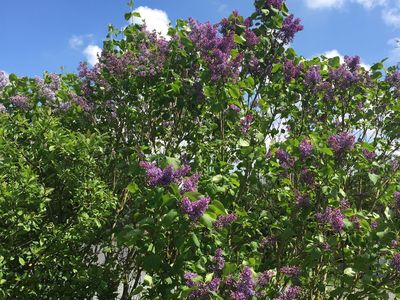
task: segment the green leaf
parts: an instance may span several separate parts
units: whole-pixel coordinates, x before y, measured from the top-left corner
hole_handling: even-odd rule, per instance
[[[349,267],[345,269],[344,272],[345,275],[352,277],[356,275],[356,272],[351,268]]]
[[[246,40],[243,36],[235,34],[234,36],[234,40],[236,44],[244,45],[246,41]]]
[[[21,257],[18,258],[19,263],[23,266],[26,264],[25,260]]]
[[[369,173],[368,176],[371,181],[375,186],[380,177],[379,175],[371,173]]]
[[[176,218],[178,216],[178,212],[174,209],[172,209],[164,216],[163,221],[162,221],[165,226],[170,226]]]
[[[128,191],[133,194],[137,191],[139,190],[138,185],[135,183],[133,182],[129,184],[127,188]]]

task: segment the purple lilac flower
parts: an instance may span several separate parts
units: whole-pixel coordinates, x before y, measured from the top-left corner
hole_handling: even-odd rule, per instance
[[[371,221],[370,227],[375,230],[376,229],[377,229],[379,225],[378,222],[374,221],[372,223]]]
[[[197,284],[192,280],[198,276],[198,274],[197,273],[189,272],[185,272],[184,277],[186,284],[189,287],[193,287]]]
[[[328,251],[327,252],[331,250],[331,246],[328,244],[330,243],[324,242],[320,244],[320,248],[324,251]]]
[[[392,248],[396,248],[400,245],[399,244],[397,240],[392,240],[391,242],[391,246]]]
[[[341,66],[336,69],[334,69],[330,70],[329,75],[330,79],[335,82],[335,86],[339,88],[344,89],[349,88],[352,84],[356,82],[358,78],[357,74],[352,72],[347,68],[345,64],[342,64]]]
[[[223,270],[223,269],[225,265],[225,260],[223,256],[223,252],[222,249],[218,248],[215,252],[215,254],[213,258],[213,264],[214,262],[213,269],[215,271],[219,271]]]
[[[25,96],[21,95],[18,95],[10,97],[10,102],[18,108],[19,108],[26,111],[30,109],[31,107],[31,106],[28,101],[28,98]]]
[[[314,183],[314,177],[312,173],[309,169],[305,168],[300,171],[300,178],[305,184],[309,185],[313,185]]]
[[[147,181],[150,186],[154,186],[158,184],[161,177],[163,173],[161,169],[154,164],[156,163],[145,162],[147,161],[141,161],[139,164],[140,167],[146,171]]]
[[[191,299],[204,299],[206,296],[208,300],[208,298],[212,292],[217,290],[221,282],[221,279],[216,277],[212,279],[209,283],[201,283],[194,286],[194,287],[198,287],[197,288],[189,294],[188,298]]]
[[[89,111],[93,110],[93,105],[89,104],[85,98],[81,96],[77,95],[73,95],[72,97],[72,101],[76,103],[77,105],[81,107],[83,111],[87,112],[91,112]]]
[[[354,216],[351,216],[349,220],[351,221],[353,225],[356,230],[360,230],[361,229],[361,225],[360,222],[359,217],[355,216],[357,215],[352,215]]]
[[[239,280],[236,282],[234,287],[235,289],[231,294],[231,298],[235,300],[242,300],[251,299],[251,297],[255,295],[255,282],[254,282],[252,270],[247,266],[245,266],[240,274]]]
[[[395,204],[395,208],[400,211],[400,192],[395,192],[394,195]]]
[[[321,80],[320,67],[319,65],[315,65],[310,67],[305,75],[304,80],[305,85],[310,88],[314,88]]]
[[[363,149],[362,152],[364,156],[366,159],[371,161],[375,159],[377,155],[374,151],[370,151],[366,149]]]
[[[233,213],[230,214],[219,216],[215,222],[213,222],[213,226],[217,228],[218,229],[220,229],[224,227],[229,225],[237,220],[237,215]]]
[[[139,164],[140,167],[146,171],[147,181],[150,186],[160,185],[165,186],[169,186],[172,182],[176,182],[182,179],[182,177],[186,175],[190,170],[190,166],[184,165],[175,171],[172,165],[169,165],[163,170],[155,165],[157,164],[144,161],[141,161]],[[186,188],[194,188],[194,186],[189,187],[189,183],[194,184],[195,177],[193,178],[189,178],[185,181],[186,185]]]
[[[309,197],[307,194],[303,194],[296,190],[295,193],[295,199],[297,206],[302,207],[306,207],[310,204]]]
[[[4,88],[4,87],[8,85],[9,81],[8,75],[5,72],[1,71],[0,72],[0,90]]]
[[[195,221],[197,220],[204,214],[208,207],[210,200],[210,198],[206,197],[202,197],[197,200],[192,202],[188,197],[184,197],[180,203],[182,209],[184,213],[188,215],[191,220]]]
[[[1,103],[0,104],[0,113],[6,113],[7,111],[6,107]]]
[[[61,103],[59,106],[58,110],[64,112],[68,111],[71,106],[72,106],[71,102],[64,102],[65,103]]]
[[[329,137],[328,142],[331,149],[338,155],[342,154],[347,151],[353,149],[355,141],[355,137],[347,132],[344,132],[339,134],[335,134]]]
[[[304,29],[304,27],[300,24],[301,20],[298,18],[294,18],[294,17],[293,13],[284,19],[282,28],[281,29],[278,35],[278,36],[283,42],[285,44],[292,42],[294,37],[296,33]]]
[[[245,31],[245,35],[246,43],[248,47],[251,47],[257,44],[259,40],[257,36],[254,31],[250,29],[246,29]]]
[[[55,93],[47,84],[45,84],[44,80],[40,78],[36,78],[35,80],[38,87],[39,95],[49,101],[55,101],[56,98]]]
[[[358,56],[345,56],[344,59],[345,62],[348,67],[351,71],[355,71],[359,68],[360,64],[360,57]]]
[[[292,286],[290,287],[286,287],[284,291],[280,294],[281,295],[273,300],[293,300],[297,299],[300,295],[302,290],[301,289],[300,287],[296,286]]]
[[[276,274],[272,271],[266,271],[258,275],[257,280],[257,285],[261,287],[264,287],[270,282],[271,278]]]
[[[301,273],[301,271],[299,267],[295,266],[285,266],[280,268],[280,272],[290,277],[299,277]]]
[[[334,98],[334,91],[331,83],[326,81],[323,81],[322,83],[321,81],[317,87],[318,92],[319,91],[324,93],[323,98],[325,101],[332,101]]]
[[[294,159],[284,150],[280,148],[280,149],[277,150],[276,155],[279,161],[281,166],[286,169],[290,168],[294,166]]]
[[[198,173],[196,173],[190,177],[183,179],[182,184],[180,190],[182,194],[186,193],[187,192],[193,192],[197,190],[197,186],[201,175]]]
[[[265,5],[267,6],[271,6],[277,9],[281,9],[281,8],[283,4],[284,0],[266,0],[266,1]]]
[[[392,260],[392,264],[395,269],[399,272],[400,272],[400,253],[398,253],[394,255]]]
[[[283,65],[284,76],[286,81],[289,82],[293,79],[296,79],[300,74],[302,67],[302,65],[296,66],[292,60],[285,59],[284,66]]]
[[[299,146],[299,147],[301,154],[302,158],[306,158],[311,155],[311,154],[313,150],[313,146],[310,139],[306,138],[304,138],[301,142]]]
[[[344,216],[341,211],[341,210],[337,208],[327,207],[323,213],[317,213],[316,217],[319,223],[329,223],[334,231],[336,232],[340,232],[343,230],[344,226]]]
[[[248,131],[250,127],[253,120],[253,115],[249,114],[240,120],[241,129],[240,127],[240,129],[243,134],[247,134]]]
[[[241,112],[240,111],[240,108],[234,104],[230,104],[228,107],[229,109],[236,112],[237,113]]]
[[[268,236],[264,238],[263,238],[260,244],[262,245],[260,246],[264,248],[271,247],[277,242],[277,237],[275,236]]]
[[[345,199],[341,199],[339,205],[340,209],[343,210],[350,208],[350,206],[349,202]]]

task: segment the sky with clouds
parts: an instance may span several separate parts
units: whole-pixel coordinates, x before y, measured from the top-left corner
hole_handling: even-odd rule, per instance
[[[0,26],[2,30],[2,44],[0,48],[0,70],[20,75],[37,76],[45,71],[54,72],[75,72],[80,61],[87,61],[90,65],[95,63],[108,27],[110,23],[120,28],[127,25],[123,15],[128,11],[127,0],[66,0],[62,1],[46,0],[4,0],[0,12]],[[363,63],[367,66],[387,57],[390,64],[397,64],[400,60],[400,46],[397,40],[400,35],[400,0],[286,0],[292,13],[301,18],[305,27],[304,31],[298,34],[293,45],[297,53],[309,58],[315,55],[323,54],[327,56],[360,55]],[[191,16],[201,21],[209,20],[215,23],[235,9],[245,16],[250,15],[253,9],[252,0],[136,0],[135,6],[151,29],[156,29],[165,35],[169,23],[174,24],[178,18],[186,19]]]

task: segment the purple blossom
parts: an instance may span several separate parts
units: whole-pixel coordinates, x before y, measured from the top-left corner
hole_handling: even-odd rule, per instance
[[[295,79],[299,76],[302,69],[302,65],[298,65],[296,66],[294,62],[291,60],[286,59],[283,66],[284,76],[286,81],[289,82],[293,79]]]
[[[22,95],[18,95],[10,97],[10,102],[18,108],[19,108],[26,111],[30,109],[31,109],[31,105],[29,104],[28,99],[26,96]]]
[[[182,184],[180,190],[182,194],[188,192],[193,192],[197,190],[197,186],[201,175],[198,173],[196,173],[190,177],[183,179]]]
[[[343,89],[349,88],[352,84],[356,82],[358,78],[358,76],[354,71],[354,73],[349,70],[345,64],[342,64],[341,66],[336,69],[331,69],[329,73],[329,76],[332,81],[334,81],[336,87]]]
[[[64,112],[68,111],[71,106],[72,106],[71,102],[64,102],[65,103],[61,103],[59,106],[58,110]]]
[[[213,222],[213,226],[217,228],[218,229],[220,229],[231,224],[237,220],[237,215],[233,213],[225,215],[223,215],[219,216],[215,222]]]
[[[336,232],[340,232],[343,230],[344,226],[344,216],[341,211],[341,210],[337,208],[327,207],[323,213],[317,213],[316,217],[319,223],[329,223],[334,231]]]
[[[221,282],[220,278],[216,278],[218,277],[212,279],[209,283],[202,283],[196,284],[190,287],[197,287],[195,290],[190,293],[188,298],[191,299],[204,299],[206,296],[207,300],[211,293],[212,292],[217,290]]]
[[[236,112],[237,113],[241,112],[240,111],[240,108],[234,104],[230,104],[228,107],[229,109]]]
[[[286,169],[290,168],[294,166],[294,159],[284,150],[280,148],[280,149],[277,150],[276,155],[276,156],[279,161],[281,166]]]
[[[231,294],[231,298],[235,300],[242,300],[251,299],[251,297],[255,295],[255,284],[252,271],[248,266],[245,266],[240,274],[239,280],[236,282],[234,287],[235,289]]]
[[[281,9],[281,8],[283,4],[284,0],[266,0],[266,1],[265,5],[267,6],[271,6],[277,9]]]
[[[6,113],[7,111],[6,107],[1,103],[0,104],[0,113]]]
[[[262,245],[260,246],[264,248],[268,247],[272,247],[277,241],[277,237],[275,236],[268,236],[264,238],[263,238],[260,244]]]
[[[359,68],[360,64],[360,57],[358,56],[345,56],[344,59],[345,62],[348,67],[351,71],[355,71]]]
[[[158,167],[157,167],[155,163],[145,162],[147,161],[141,161],[139,164],[140,167],[146,171],[147,181],[150,186],[154,186],[158,184],[163,173],[163,171]]]
[[[320,67],[319,65],[315,65],[310,67],[305,75],[304,80],[304,84],[309,88],[314,88],[321,80]]]
[[[305,184],[309,185],[313,185],[314,183],[314,177],[312,173],[309,169],[305,168],[300,171],[300,178]]]
[[[72,97],[72,101],[82,108],[83,111],[88,112],[92,111],[93,109],[93,105],[89,104],[86,99],[82,96],[77,95],[73,95]]]
[[[215,254],[213,258],[213,270],[215,271],[219,271],[223,270],[223,269],[225,265],[225,260],[223,256],[223,252],[222,249],[218,248],[215,252]]]
[[[358,216],[354,215],[349,218],[349,219],[352,223],[354,227],[356,230],[360,230],[361,228],[361,226],[360,221]]]
[[[240,120],[240,124],[241,126],[240,130],[243,134],[247,134],[248,131],[250,127],[253,120],[253,115],[249,114]]]
[[[301,273],[301,271],[299,267],[295,266],[285,266],[280,268],[280,272],[290,277],[299,277]]]
[[[301,154],[302,158],[306,158],[311,155],[311,154],[313,150],[313,146],[310,139],[306,138],[304,138],[301,142],[299,146],[299,147]]]
[[[395,269],[399,272],[400,272],[400,253],[398,253],[394,255],[392,260],[392,264]]]
[[[322,83],[321,81],[317,87],[318,92],[319,91],[324,93],[323,98],[325,101],[332,101],[334,98],[334,91],[331,83],[326,81],[323,81]]]
[[[184,213],[188,215],[191,220],[195,221],[197,220],[204,214],[208,207],[210,200],[210,198],[206,197],[202,197],[197,200],[198,201],[191,201],[188,197],[184,197],[180,203],[182,209]]]
[[[284,291],[276,298],[273,300],[293,300],[297,299],[300,295],[302,290],[301,289],[300,287],[296,286],[292,286],[290,287],[286,287]]]
[[[343,210],[350,208],[350,203],[345,199],[341,199],[339,205],[340,209]]]
[[[198,276],[198,274],[197,273],[189,272],[185,272],[184,277],[186,284],[189,287],[193,287],[197,284],[192,280]]]
[[[394,195],[395,205],[396,209],[400,210],[400,192],[395,192]]]
[[[5,72],[1,71],[0,72],[0,90],[2,89],[9,84],[9,78],[7,74]]]
[[[364,156],[366,159],[371,161],[375,159],[377,155],[374,151],[370,151],[366,149],[363,149],[362,152]]]
[[[309,197],[307,194],[303,194],[296,190],[295,193],[295,199],[297,206],[301,207],[305,207],[309,205],[310,204]]]
[[[190,170],[190,166],[184,165],[175,171],[172,165],[169,165],[164,169],[159,168],[155,163],[145,162],[147,161],[141,161],[139,164],[140,167],[146,171],[147,181],[150,186],[162,185],[163,186],[169,186],[173,182],[177,182],[181,180],[183,176],[185,176]],[[194,184],[195,177],[193,178],[189,178],[185,181],[186,185],[186,188],[193,188],[194,186],[189,187],[189,183]]]
[[[347,151],[353,149],[355,141],[355,137],[347,132],[344,132],[339,134],[335,134],[329,137],[328,142],[331,149],[338,155],[342,154]]]
[[[276,274],[272,271],[266,271],[258,275],[257,280],[257,285],[261,287],[264,287],[270,282],[271,278]]]
[[[278,34],[278,36],[282,41],[285,44],[292,42],[294,37],[296,33],[304,29],[304,27],[300,24],[301,20],[298,18],[294,18],[294,14],[291,14],[285,18],[283,22],[283,26]]]
[[[246,29],[245,31],[245,35],[246,43],[248,47],[251,47],[257,44],[259,40],[257,36],[254,31],[250,29]]]
[[[55,92],[46,84],[45,84],[44,80],[40,78],[36,78],[36,83],[38,87],[39,95],[49,101],[55,101],[56,95],[55,97]]]
[[[392,248],[396,248],[400,245],[399,244],[397,240],[392,240],[391,242],[391,246]]]
[[[377,229],[379,225],[378,222],[374,221],[372,223],[371,221],[370,227],[375,230],[376,229]]]

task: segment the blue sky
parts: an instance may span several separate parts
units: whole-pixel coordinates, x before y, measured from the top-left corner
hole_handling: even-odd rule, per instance
[[[2,29],[2,43],[0,49],[0,70],[21,75],[35,76],[40,75],[46,70],[52,72],[61,72],[61,66],[67,71],[75,72],[80,61],[87,60],[94,63],[96,53],[106,34],[108,24],[111,23],[118,27],[125,26],[124,14],[128,9],[127,0],[18,0],[3,0],[0,12],[0,25]],[[325,53],[329,55],[360,55],[364,63],[370,65],[387,56],[392,64],[400,61],[400,48],[396,47],[395,39],[400,36],[400,0],[286,0],[290,10],[301,19],[305,27],[304,31],[298,34],[293,45],[298,54],[308,57]],[[252,0],[136,0],[135,5],[145,17],[148,24],[162,30],[170,20],[174,24],[177,18],[187,18],[191,16],[202,21],[217,22],[235,8],[246,17],[253,9]]]

